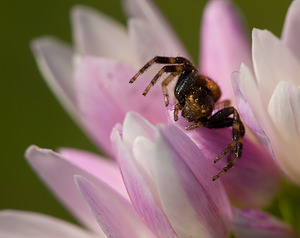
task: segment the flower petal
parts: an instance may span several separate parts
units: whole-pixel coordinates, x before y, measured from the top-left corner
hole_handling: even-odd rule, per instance
[[[123,181],[118,165],[113,161],[99,156],[95,154],[84,151],[77,149],[67,148],[63,148],[59,150],[59,154],[70,162],[101,180],[117,191],[125,198],[129,199],[128,194],[124,185]]]
[[[297,236],[295,232],[286,224],[271,216],[261,211],[255,210],[246,210],[248,209],[241,210],[237,209],[233,209],[234,213],[234,218],[232,222],[232,228],[234,235],[238,238],[250,238],[254,237],[257,238],[283,238],[281,237],[290,238],[296,238]]]
[[[283,29],[282,36],[282,40],[285,45],[290,49],[290,51],[294,53],[296,57],[300,60],[300,51],[299,47],[300,35],[300,0],[293,0],[291,4],[287,13]]]
[[[262,107],[259,93],[256,85],[255,84],[254,79],[250,73],[245,65],[242,65],[240,72],[234,72],[232,76],[232,83],[236,99],[237,105],[238,110],[240,115],[247,126],[256,137],[268,151],[271,156],[275,157],[270,141],[265,132],[260,125],[257,120],[257,115],[262,122],[267,121],[264,125],[271,124],[269,120],[267,120],[268,116],[264,109]],[[265,118],[262,117],[265,115]],[[253,107],[250,106],[253,105]]]
[[[209,2],[205,9],[202,21],[200,56],[200,67],[201,73],[205,74],[215,80],[222,90],[222,99],[230,99],[234,106],[235,104],[235,100],[232,87],[231,86],[231,73],[238,70],[242,62],[246,63],[247,65],[251,66],[251,56],[250,43],[246,33],[245,32],[244,27],[241,23],[242,21],[237,11],[228,0],[214,0]]]
[[[30,165],[38,175],[47,185],[65,206],[86,226],[98,233],[102,233],[102,232],[89,209],[84,200],[78,191],[74,183],[73,176],[75,174],[82,175],[97,184],[100,180],[87,171],[81,168],[73,162],[68,160],[59,154],[47,149],[41,149],[35,146],[30,146],[27,150],[25,155]],[[99,161],[97,167],[99,170],[98,176],[102,177],[101,171],[109,166]],[[98,163],[90,156],[86,158],[86,164],[90,163],[95,165]],[[76,163],[79,164],[78,157]]]
[[[112,128],[118,123],[122,122],[127,111],[134,111],[138,112],[148,119],[151,123],[166,122],[166,116],[163,101],[163,96],[159,87],[150,92],[146,98],[141,95],[144,89],[143,80],[143,76],[138,82],[133,85],[129,84],[129,80],[136,72],[131,68],[119,62],[112,60],[101,58],[85,57],[78,66],[75,72],[75,84],[79,109],[84,123],[89,133],[99,146],[112,155],[110,140],[109,139]],[[152,102],[150,106],[146,106],[148,102]]]
[[[178,55],[178,51],[175,51],[169,47],[168,48],[156,33],[155,29],[152,28],[148,21],[138,18],[134,18],[130,19],[128,24],[130,37],[132,46],[138,62],[140,67],[141,67],[152,58],[158,55],[167,56],[174,56]]]
[[[170,225],[165,215],[161,209],[160,205],[156,198],[155,190],[153,188],[153,181],[149,178],[149,174],[146,174],[144,169],[141,168],[137,162],[133,157],[125,143],[121,139],[119,132],[115,128],[112,134],[112,141],[117,152],[118,163],[129,195],[131,199],[133,205],[138,213],[157,237],[177,237],[174,231]],[[148,141],[145,143],[153,143]],[[124,129],[126,126],[124,123]],[[154,147],[152,144],[152,150]],[[137,137],[140,138],[145,138],[143,137]]]
[[[137,137],[144,137],[152,141],[156,140],[155,139],[155,127],[140,115],[138,113],[134,112],[128,112],[125,117],[123,125],[123,141],[127,144],[128,148],[132,148],[133,144],[135,141]]]
[[[75,6],[72,10],[71,15],[72,17],[73,31],[76,50],[80,55],[84,55],[99,56],[114,59],[128,64],[135,65],[134,60],[132,56],[132,52],[128,35],[124,26],[117,22],[113,19],[91,8],[83,6]]]
[[[280,81],[284,80],[288,80],[295,83],[296,85],[299,84],[300,66],[300,62],[286,47],[280,40],[267,30],[262,30],[254,29],[252,35],[253,41],[253,45],[252,49],[254,69],[258,83],[259,90],[262,97],[262,102],[265,109],[276,86]]]
[[[75,180],[79,189],[96,218],[105,233],[108,237],[112,237],[125,238],[130,237],[134,238],[147,237],[154,237],[144,224],[143,224],[133,208],[128,201],[127,201],[104,183],[98,183],[97,186],[92,184],[85,178],[80,176],[76,176]]]
[[[300,89],[290,82],[282,81],[277,85],[271,98],[269,104],[268,111],[272,120],[275,125],[277,129],[278,135],[274,141],[274,148],[277,159],[281,167],[286,174],[294,181],[300,185],[300,169],[299,165],[300,159],[300,150],[299,146],[300,140]]]
[[[236,165],[220,178],[222,180],[231,199],[237,203],[244,206],[258,207],[266,205],[279,189],[280,181],[278,170],[271,156],[252,142],[246,137],[244,137],[243,148],[243,153],[241,158]],[[207,160],[206,163],[213,164],[213,159],[217,157],[228,145],[232,140],[232,136],[231,129],[227,128],[221,129],[210,129],[202,127],[192,130],[187,130],[183,129],[189,124],[180,116],[175,125],[178,127],[191,138],[205,156]],[[220,170],[228,164],[226,157],[216,163],[214,166]],[[173,118],[173,111],[169,111],[170,118]]]
[[[206,160],[194,143],[182,132],[176,127],[170,125],[168,126],[160,126],[156,141],[156,156],[153,169],[157,188],[162,207],[174,229],[179,237],[225,237],[228,233],[228,223],[231,216],[228,199],[220,181],[212,182],[212,177],[217,171],[205,161]]]
[[[56,39],[48,37],[45,37],[36,39],[31,43],[31,47],[39,68],[46,82],[63,105],[66,109],[74,118],[78,123],[78,114],[75,95],[73,82],[72,77],[73,64],[72,59],[72,51],[70,47],[64,43]]]
[[[28,238],[51,238],[55,237],[74,238],[89,238],[104,237],[106,236],[98,234],[96,235],[82,229],[64,221],[48,216],[31,212],[5,210],[0,212],[0,236],[4,238],[13,238],[17,237]]]
[[[188,55],[185,49],[172,29],[168,23],[156,7],[151,1],[145,0],[123,0],[124,6],[129,18],[136,18],[143,21],[147,22],[147,27],[146,31],[150,30],[154,36],[150,36],[156,38],[161,46],[163,46],[165,50],[161,53],[169,54],[169,56],[176,56],[178,55],[187,57]],[[136,39],[145,39],[141,35]],[[151,57],[146,60],[150,60],[150,58],[157,55],[148,55]],[[137,33],[143,33],[143,31],[137,31]],[[138,62],[142,64],[146,62]],[[145,42],[139,42],[143,44]],[[143,59],[140,56],[139,59]]]

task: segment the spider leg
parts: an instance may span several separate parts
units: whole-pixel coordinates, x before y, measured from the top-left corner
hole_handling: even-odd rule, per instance
[[[174,107],[174,121],[177,121],[178,119],[178,111],[182,109],[182,107],[179,102],[177,102]]]
[[[228,107],[222,109],[216,113],[206,121],[203,122],[203,125],[208,128],[221,128],[228,127],[232,126],[232,141],[221,153],[221,154],[214,159],[214,164],[223,157],[230,151],[234,150],[234,159],[226,166],[215,176],[214,175],[213,180],[216,180],[232,167],[240,158],[242,154],[243,141],[243,137],[245,133],[245,129],[243,124],[237,111],[234,107]],[[233,114],[233,117],[228,117]]]
[[[239,157],[235,157],[232,161],[229,162],[227,166],[226,166],[218,173],[214,176],[213,176],[212,180],[214,181],[220,177],[231,168],[236,164],[239,159]]]
[[[185,64],[192,65],[192,63],[187,59],[183,57],[172,57],[156,56],[145,64],[130,80],[129,83],[132,83],[142,74],[151,66],[156,63],[157,64]]]
[[[202,127],[202,122],[198,121],[200,122],[194,123],[196,124],[190,125],[185,127],[185,130],[192,130],[200,127],[201,125]]]
[[[162,84],[162,88],[164,96],[165,102],[165,106],[168,106],[169,104],[169,97],[167,89],[167,85],[181,72],[174,72],[170,74],[167,78],[163,80]]]
[[[228,107],[230,104],[231,103],[230,100],[224,100],[216,103],[215,102],[214,109],[218,109],[226,107]]]
[[[154,77],[146,88],[143,93],[144,96],[146,96],[151,87],[154,86],[158,79],[165,73],[174,73],[179,74],[183,72],[184,71],[188,71],[195,70],[194,66],[188,65],[167,65],[161,68],[161,69]]]

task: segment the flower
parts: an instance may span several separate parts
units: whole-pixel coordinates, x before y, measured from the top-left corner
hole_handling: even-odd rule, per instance
[[[153,87],[147,97],[141,97],[146,82],[149,82],[150,76],[146,74],[132,86],[127,82],[144,63],[156,55],[178,56],[189,56],[163,17],[150,1],[125,0],[124,4],[129,16],[128,27],[128,32],[119,24],[108,17],[89,8],[78,6],[72,9],[72,19],[74,35],[74,52],[67,46],[61,42],[52,38],[42,38],[34,40],[32,47],[40,69],[47,82],[66,108],[79,124],[96,143],[103,150],[112,157],[113,153],[109,138],[110,132],[116,123],[121,123],[127,111],[135,111],[139,113],[152,123],[175,123],[167,115],[163,102],[163,97],[160,87]],[[223,95],[222,99],[229,98],[234,102],[232,89],[229,85],[231,72],[238,69],[241,62],[251,62],[250,51],[250,46],[237,13],[229,1],[223,0],[210,1],[204,12],[203,21],[201,47],[201,71],[208,74],[221,86]],[[234,169],[223,177],[224,182],[231,199],[240,204],[255,207],[259,207],[267,205],[278,190],[280,183],[279,175],[276,167],[269,154],[246,138],[244,145],[244,154],[239,163],[239,169]],[[208,159],[209,164],[227,145],[231,140],[231,132],[227,130],[207,130],[201,128],[189,133]],[[221,167],[225,163],[219,162],[217,166]],[[180,122],[175,124],[183,128]]]
[[[44,38],[35,40],[32,47],[39,66],[47,81],[66,108],[78,123],[109,156],[115,158],[115,162],[89,152],[65,148],[57,152],[32,146],[27,149],[25,156],[33,169],[57,197],[90,232],[87,232],[51,218],[35,214],[16,212],[0,212],[0,231],[6,232],[8,236],[23,235],[33,236],[32,229],[38,235],[42,233],[52,236],[47,230],[55,225],[59,227],[58,235],[64,232],[72,237],[215,237],[227,237],[231,231],[240,237],[253,234],[268,237],[283,235],[287,237],[296,237],[291,228],[267,215],[255,210],[243,210],[231,207],[227,193],[238,202],[250,207],[266,205],[278,189],[279,176],[269,154],[249,139],[245,139],[245,154],[238,170],[215,182],[210,179],[218,171],[208,159],[223,148],[226,141],[230,140],[228,130],[209,131],[204,128],[188,133],[183,129],[185,122],[182,120],[175,124],[170,119],[158,95],[161,95],[160,89],[154,88],[148,98],[152,106],[146,106],[146,99],[136,98],[143,89],[142,81],[134,87],[130,86],[127,81],[144,62],[155,55],[180,55],[189,57],[164,19],[150,1],[124,0],[125,6],[130,17],[128,34],[122,26],[105,16],[85,7],[75,7],[72,12],[74,28],[75,49],[74,53],[66,44],[52,38]],[[205,10],[202,47],[202,70],[207,70],[224,89],[224,95],[233,98],[232,89],[225,84],[230,78],[229,73],[237,67],[242,60],[250,61],[249,48],[234,10],[227,0],[212,0]],[[219,41],[225,32],[232,37]],[[212,62],[218,62],[217,70],[212,70]],[[221,15],[224,27],[217,26]],[[17,230],[12,225],[17,221],[19,225]],[[221,47],[215,52],[214,44]],[[237,47],[237,51],[228,50]],[[275,233],[270,227],[276,228]]]
[[[57,153],[53,151],[32,146],[27,149],[26,156],[32,168],[81,223],[85,225],[90,231],[88,232],[65,223],[42,215],[20,212],[0,212],[0,232],[5,234],[9,237],[20,235],[31,237],[44,233],[51,237],[64,234],[70,237],[175,237],[228,237],[231,228],[240,237],[263,234],[266,238],[281,235],[285,237],[296,237],[291,228],[266,214],[253,210],[241,210],[231,207],[221,180],[213,182],[209,179],[218,171],[212,164],[206,163],[206,159],[197,146],[182,130],[173,125],[160,125],[155,127],[136,113],[131,112],[126,115],[123,125],[117,125],[113,130],[111,138],[116,154],[118,167],[112,162],[93,154],[79,150],[63,148]],[[52,228],[57,225],[57,229]]]
[[[300,186],[300,149],[299,145],[300,141],[300,134],[299,130],[300,126],[300,92],[299,88],[300,82],[300,53],[298,44],[300,35],[300,0],[295,0],[292,3],[287,14],[281,40],[266,30],[253,29],[252,38],[253,43],[252,52],[254,71],[245,64],[241,66],[240,72],[233,75],[233,83],[240,113],[243,117],[247,125],[267,149],[275,155],[277,164],[290,179]]]

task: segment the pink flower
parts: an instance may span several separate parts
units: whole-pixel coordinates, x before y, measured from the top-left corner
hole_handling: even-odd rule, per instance
[[[299,88],[300,82],[300,52],[299,48],[300,30],[300,0],[295,0],[291,5],[286,17],[281,40],[276,37],[267,30],[262,30],[254,29],[252,35],[253,46],[252,53],[254,72],[245,64],[242,65],[240,71],[233,76],[233,81],[239,110],[247,125],[261,142],[275,155],[276,161],[279,166],[291,180],[300,185],[300,149],[299,145],[300,141],[300,92]]]
[[[27,149],[26,158],[33,169],[57,197],[89,231],[88,232],[57,220],[36,214],[4,211],[0,215],[0,231],[10,237],[20,235],[31,237],[45,234],[49,237],[165,237],[227,237],[232,230],[239,237],[246,237],[250,234],[272,237],[277,234],[295,238],[295,235],[287,225],[255,210],[245,211],[231,207],[227,192],[233,200],[248,207],[262,206],[268,203],[278,189],[279,176],[268,152],[246,138],[244,155],[238,165],[218,181],[211,181],[212,176],[220,169],[213,166],[212,159],[231,141],[230,130],[210,130],[202,128],[187,133],[183,128],[185,123],[182,119],[174,124],[164,106],[160,87],[154,87],[145,99],[140,95],[151,76],[146,74],[133,86],[128,84],[129,78],[148,60],[157,55],[178,56],[188,56],[183,47],[163,17],[151,2],[146,0],[123,0],[129,16],[128,31],[110,18],[85,7],[75,7],[72,11],[75,47],[73,52],[66,44],[52,38],[42,38],[34,41],[32,47],[40,69],[46,80],[67,110],[101,149],[116,161],[83,151],[64,148],[57,152],[32,146]],[[250,48],[236,13],[227,0],[212,0],[206,8],[203,20],[202,36],[201,71],[214,78],[222,88],[223,96],[234,101],[232,90],[229,86],[231,72],[237,69],[242,61],[251,64]]]
[[[139,115],[135,113],[128,113],[125,118],[123,126],[117,124],[112,133],[111,140],[114,147],[119,168],[112,162],[93,154],[73,149],[61,149],[59,153],[33,146],[29,147],[25,155],[29,163],[39,176],[80,222],[89,229],[90,233],[56,220],[38,215],[16,212],[6,212],[0,213],[0,232],[6,232],[8,237],[21,234],[33,237],[40,234],[57,225],[57,234],[66,234],[70,237],[87,237],[177,237],[228,237],[231,228],[240,237],[248,237],[252,234],[258,235],[262,234],[267,238],[279,234],[285,237],[296,237],[291,228],[267,215],[253,210],[247,211],[231,208],[229,201],[221,180],[213,182],[210,178],[218,171],[207,160],[199,149],[185,133],[174,125],[160,125],[156,128]],[[55,237],[53,229],[47,237]]]
[[[167,23],[150,1],[125,0],[124,4],[129,16],[128,31],[110,18],[85,7],[75,7],[72,11],[72,17],[75,47],[73,53],[69,47],[57,40],[48,38],[37,39],[32,44],[35,55],[43,75],[62,103],[80,125],[107,154],[114,155],[109,140],[110,132],[115,124],[123,121],[126,111],[136,111],[153,123],[174,123],[168,116],[163,101],[163,95],[159,86],[153,87],[147,97],[140,96],[154,72],[150,70],[149,74],[139,79],[133,86],[127,82],[145,62],[156,55],[178,56],[188,56],[183,47]],[[227,0],[214,0],[209,3],[205,10],[203,20],[201,47],[201,71],[214,79],[221,86],[223,97],[234,101],[230,78],[231,72],[238,69],[241,62],[251,62],[250,47],[237,13]],[[246,137],[244,148],[244,154],[235,169],[222,177],[232,200],[240,204],[250,206],[265,206],[278,190],[280,183],[278,171],[269,154]],[[189,133],[208,159],[209,164],[224,149],[231,140],[231,131],[226,129],[216,130],[207,130],[200,128]],[[219,161],[219,168],[225,164]],[[181,123],[175,123],[181,127]]]

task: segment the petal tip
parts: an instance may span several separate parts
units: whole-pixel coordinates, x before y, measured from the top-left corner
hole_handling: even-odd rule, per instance
[[[31,160],[30,159],[34,153],[40,150],[40,148],[38,146],[34,145],[30,145],[26,150],[24,154],[24,155],[27,160]]]
[[[231,1],[225,0],[211,0],[213,1],[209,1],[206,6],[205,9],[204,13],[206,17],[210,17],[215,18],[213,17],[218,16],[218,18],[220,14],[227,14],[228,11],[231,15],[234,10],[233,3],[232,5]]]

